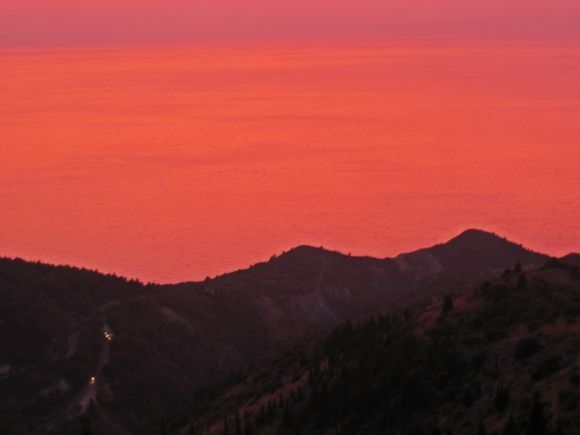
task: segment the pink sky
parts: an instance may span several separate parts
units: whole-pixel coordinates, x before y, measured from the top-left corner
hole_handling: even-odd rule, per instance
[[[577,39],[580,35],[580,2],[575,0],[287,0],[21,0],[0,0],[0,45],[64,45],[93,43],[122,44],[137,42],[165,43],[170,42],[208,42],[256,41],[384,37],[430,37],[546,39]]]

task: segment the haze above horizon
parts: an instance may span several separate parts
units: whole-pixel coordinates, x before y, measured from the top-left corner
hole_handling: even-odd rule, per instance
[[[405,38],[420,39],[439,38],[470,39],[577,40],[580,36],[580,3],[575,0],[440,0],[397,0],[386,2],[382,0],[226,0],[142,0],[137,3],[132,0],[89,0],[78,2],[67,0],[30,0],[18,2],[0,2],[0,46],[41,46],[52,45],[73,46],[87,44],[123,44],[197,43],[220,42],[224,43],[288,41],[357,40],[368,38]]]

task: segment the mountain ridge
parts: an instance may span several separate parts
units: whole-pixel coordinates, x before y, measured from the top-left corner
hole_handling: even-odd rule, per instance
[[[261,261],[242,268],[222,273],[212,277],[208,277],[202,280],[189,280],[172,283],[162,284],[154,282],[144,282],[139,279],[126,277],[113,272],[102,272],[96,269],[64,263],[50,263],[39,260],[30,260],[20,257],[0,256],[0,260],[21,262],[32,265],[36,265],[40,268],[45,267],[55,267],[98,274],[109,277],[122,279],[131,282],[139,282],[145,285],[151,285],[164,287],[171,286],[177,286],[185,284],[198,284],[248,270],[276,259],[304,254],[308,255],[319,254],[337,256],[353,259],[361,259],[375,261],[393,260],[422,252],[448,247],[455,244],[464,245],[472,243],[478,243],[485,240],[520,248],[527,252],[546,258],[555,257],[527,248],[493,232],[475,228],[468,228],[445,242],[437,243],[426,247],[404,252],[394,256],[387,256],[383,257],[367,255],[354,255],[337,250],[306,244],[299,244],[278,254],[272,254],[268,260]],[[561,258],[573,259],[579,254],[572,252]]]
[[[179,285],[196,284],[202,282],[217,280],[247,272],[257,268],[261,268],[273,262],[288,261],[295,260],[299,262],[304,262],[323,257],[338,259],[349,259],[353,261],[364,261],[376,264],[392,261],[398,263],[399,267],[405,267],[406,260],[424,258],[434,253],[445,255],[449,249],[455,249],[459,248],[464,250],[466,246],[470,248],[468,254],[472,256],[481,252],[481,248],[473,245],[483,245],[488,249],[505,249],[515,256],[521,255],[523,262],[532,261],[538,264],[552,257],[548,255],[525,248],[521,245],[513,242],[492,232],[478,229],[468,229],[445,242],[435,244],[425,248],[403,253],[393,257],[379,257],[364,255],[355,255],[347,254],[337,250],[331,250],[306,244],[299,245],[281,253],[272,255],[269,260],[256,263],[248,267],[218,275],[212,278],[207,278],[203,281],[186,281],[177,284]],[[463,258],[466,253],[462,252],[460,257]],[[505,261],[501,263],[501,267],[505,266]]]
[[[300,246],[267,261],[204,281],[168,285],[146,284],[88,270],[3,259],[0,264],[0,348],[9,350],[0,357],[1,376],[20,401],[0,398],[0,413],[24,418],[12,423],[17,426],[31,424],[39,431],[63,423],[60,417],[70,418],[84,414],[77,401],[82,391],[94,392],[97,402],[119,426],[147,434],[143,415],[159,418],[168,402],[182,402],[194,391],[220,381],[263,356],[274,353],[293,340],[310,337],[341,322],[433,300],[450,291],[462,291],[519,263],[525,266],[544,264],[551,257],[531,252],[499,237],[483,235],[483,249],[472,246],[466,252],[461,243],[443,244],[391,258],[357,257],[313,247]],[[103,331],[112,333],[113,339],[104,355]],[[86,384],[97,370],[100,377],[92,387]],[[50,390],[51,402],[38,394]],[[67,388],[49,390],[52,386],[66,384]],[[37,415],[32,424],[28,419],[31,415]],[[29,391],[23,398],[20,391]]]
[[[580,381],[577,355],[580,309],[580,269],[558,260],[550,260],[545,266],[528,270],[518,267],[505,271],[502,276],[461,294],[450,294],[425,306],[403,312],[383,314],[360,322],[345,322],[312,346],[296,345],[288,351],[251,368],[239,378],[197,401],[185,419],[176,419],[174,427],[181,434],[215,435],[233,433],[227,429],[240,423],[243,433],[268,434],[353,434],[388,433],[396,435],[421,434],[477,434],[486,433],[511,435],[524,434],[580,434]]]
[[[411,251],[401,253],[395,256],[380,257],[367,255],[351,255],[338,250],[333,250],[307,244],[301,244],[280,253],[272,255],[268,261],[262,261],[244,268],[218,275],[209,279],[218,279],[224,276],[245,271],[259,265],[266,264],[271,261],[288,258],[295,258],[301,255],[308,256],[308,257],[322,255],[362,260],[375,261],[395,260],[424,252],[429,252],[453,246],[462,246],[485,243],[487,245],[494,245],[498,247],[502,244],[513,249],[520,249],[533,255],[546,259],[551,256],[524,247],[520,244],[515,243],[506,238],[489,231],[473,228],[469,228],[445,242],[437,243],[427,247]],[[201,281],[186,281],[178,284],[192,283]]]

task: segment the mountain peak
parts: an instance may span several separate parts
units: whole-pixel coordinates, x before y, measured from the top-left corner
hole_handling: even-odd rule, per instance
[[[297,263],[295,262],[301,263],[316,262],[321,259],[331,257],[335,258],[340,257],[346,257],[348,256],[340,252],[326,249],[322,246],[318,247],[310,245],[298,245],[276,256],[274,256],[269,260]]]
[[[465,270],[495,271],[514,266],[518,262],[527,266],[544,264],[549,257],[526,248],[494,233],[478,229],[468,229],[446,242],[398,256],[396,260],[407,270],[413,269],[422,275],[434,272],[458,273]]]
[[[462,242],[475,243],[483,241],[501,241],[505,242],[510,243],[507,239],[496,234],[492,232],[474,228],[471,228],[464,231],[458,235],[447,242],[447,243],[456,242]]]
[[[326,250],[322,247],[317,247],[310,245],[302,244],[304,245],[299,245],[292,248],[282,254],[303,253],[322,252],[326,252]]]
[[[544,263],[549,257],[526,248],[494,233],[478,229],[468,229],[447,242],[418,252],[428,252],[436,257],[446,270],[455,270],[463,268],[472,268],[476,265],[482,268],[492,269],[505,267],[510,264],[521,263],[525,265],[539,265]]]

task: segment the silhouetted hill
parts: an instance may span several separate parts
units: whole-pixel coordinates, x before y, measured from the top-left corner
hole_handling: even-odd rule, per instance
[[[100,433],[113,433],[111,428],[128,428],[139,433],[147,432],[150,421],[163,418],[180,403],[185,404],[193,391],[219,382],[262,357],[279,351],[292,341],[317,334],[348,319],[355,319],[431,300],[451,291],[460,292],[487,278],[493,278],[518,262],[527,267],[544,263],[548,257],[534,253],[489,233],[468,231],[448,243],[390,259],[350,256],[304,245],[249,268],[204,281],[163,286],[149,285],[79,269],[4,259],[0,263],[0,368],[1,386],[11,394],[0,396],[0,414],[11,416],[3,423],[18,433],[68,432],[88,410],[85,406],[93,399],[95,420],[100,422]],[[89,381],[91,376],[97,377],[93,385]]]
[[[580,369],[577,358],[580,333],[580,269],[552,260],[546,267],[525,271],[515,268],[469,292],[445,296],[432,305],[410,311],[382,315],[360,323],[344,323],[316,345],[297,345],[289,351],[248,371],[241,380],[202,396],[188,419],[172,421],[171,429],[181,428],[180,434],[232,434],[241,433],[264,434],[474,434],[580,434]]]
[[[402,263],[427,266],[431,272],[451,271],[496,270],[505,268],[507,264],[513,264],[519,262],[526,265],[531,264],[542,264],[548,257],[543,254],[536,253],[496,235],[485,231],[471,229],[464,232],[446,243],[419,250],[409,254],[403,254],[396,258]]]
[[[571,253],[561,258],[561,261],[575,266],[580,267],[580,254],[575,253]]]

